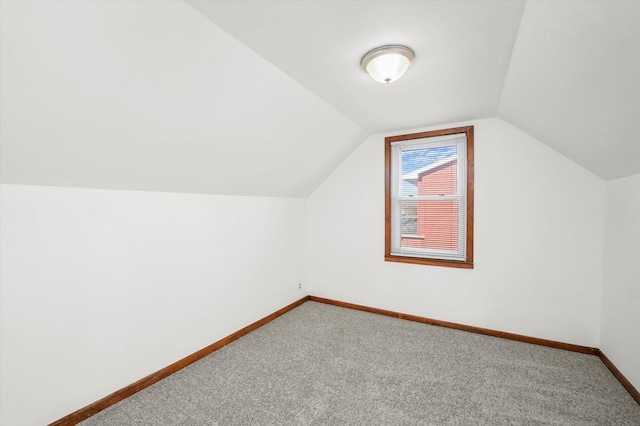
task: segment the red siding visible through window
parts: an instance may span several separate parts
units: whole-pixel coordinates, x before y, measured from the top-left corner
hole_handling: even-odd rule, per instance
[[[420,248],[440,250],[458,250],[458,202],[451,200],[417,201],[417,221],[416,236],[403,236],[401,242],[402,247]],[[444,195],[454,195],[457,191],[457,160],[454,160],[435,169],[425,172],[419,176],[417,195],[435,196]]]
[[[474,203],[474,126],[458,127],[385,137],[385,248],[384,255],[385,261],[469,269],[473,269]]]

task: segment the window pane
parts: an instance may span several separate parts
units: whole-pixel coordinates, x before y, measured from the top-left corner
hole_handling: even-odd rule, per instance
[[[402,196],[408,196],[425,195],[432,196],[457,194],[457,179],[458,175],[457,164],[457,146],[445,146],[444,147],[424,148],[402,151],[401,155],[402,161],[401,165],[402,169],[401,174],[402,178],[400,192]]]
[[[473,126],[467,126],[402,135],[385,137],[385,261],[473,269]]]
[[[400,243],[401,248],[419,248],[431,250],[458,251],[458,223],[459,200],[439,200],[435,201],[400,201],[402,232]]]
[[[417,203],[413,201],[401,201],[401,235],[417,235]]]

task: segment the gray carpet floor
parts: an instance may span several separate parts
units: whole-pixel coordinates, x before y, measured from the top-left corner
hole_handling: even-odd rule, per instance
[[[184,369],[82,422],[83,426],[114,425],[597,425],[640,425],[640,407],[597,357],[433,326],[312,302],[306,303]]]

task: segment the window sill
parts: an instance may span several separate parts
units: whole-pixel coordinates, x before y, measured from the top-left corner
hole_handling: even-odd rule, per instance
[[[385,261],[392,262],[409,263],[426,265],[448,267],[460,268],[465,269],[473,269],[474,265],[472,262],[437,259],[421,258],[415,257],[401,256],[385,255]]]

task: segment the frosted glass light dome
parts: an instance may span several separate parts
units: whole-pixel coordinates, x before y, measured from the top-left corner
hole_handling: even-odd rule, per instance
[[[388,84],[400,78],[407,70],[411,65],[415,57],[415,53],[409,48],[405,46],[395,45],[389,45],[375,48],[369,52],[362,58],[361,63],[362,68],[375,80],[379,82]]]

